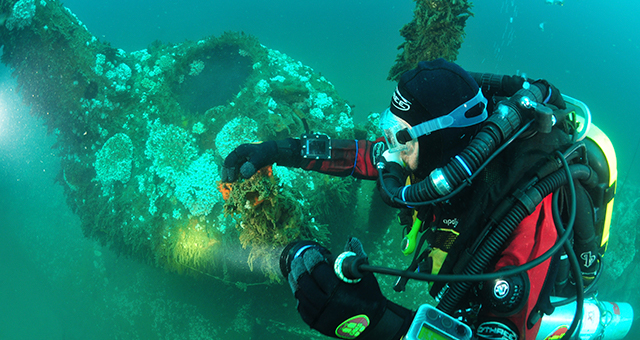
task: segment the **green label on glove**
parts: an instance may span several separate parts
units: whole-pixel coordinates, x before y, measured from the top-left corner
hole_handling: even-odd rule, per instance
[[[350,318],[346,320],[337,327],[335,333],[337,337],[344,339],[354,339],[360,335],[366,328],[369,324],[369,319],[366,315],[362,314]]]

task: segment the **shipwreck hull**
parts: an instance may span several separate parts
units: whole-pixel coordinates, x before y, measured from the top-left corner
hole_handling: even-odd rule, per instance
[[[0,11],[5,18],[0,28],[0,44],[3,48],[2,62],[12,68],[22,96],[33,114],[43,119],[49,130],[57,135],[56,151],[63,161],[58,179],[65,189],[68,204],[81,219],[84,234],[110,246],[117,251],[177,272],[211,275],[226,280],[265,280],[264,276],[240,278],[230,276],[239,265],[244,273],[256,265],[272,280],[277,280],[277,270],[267,258],[287,243],[300,238],[310,238],[327,243],[329,231],[312,207],[321,206],[331,213],[351,214],[342,203],[353,198],[355,181],[331,181],[307,172],[277,167],[261,173],[249,182],[224,187],[218,182],[221,163],[225,156],[239,144],[297,136],[304,132],[304,119],[314,131],[320,130],[335,138],[353,138],[355,133],[350,106],[338,96],[332,84],[311,69],[277,51],[262,46],[254,37],[239,33],[228,33],[194,42],[175,44],[152,43],[147,50],[127,52],[96,39],[74,15],[57,1],[2,1]],[[338,200],[314,194],[315,190],[331,189],[335,187],[343,194]]]

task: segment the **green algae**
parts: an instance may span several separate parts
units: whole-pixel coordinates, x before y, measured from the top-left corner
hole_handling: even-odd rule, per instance
[[[472,3],[466,0],[416,0],[413,20],[399,31],[406,40],[397,48],[401,51],[396,58],[395,63],[390,70],[388,76],[388,80],[398,80],[401,74],[415,67],[421,61],[443,58],[449,61],[455,61],[465,36],[464,29],[468,18],[473,15],[471,11]]]
[[[221,184],[221,189],[225,196],[225,214],[233,216],[236,221],[236,228],[239,233],[239,240],[244,248],[250,248],[250,255],[247,261],[250,268],[259,267],[265,275],[275,282],[280,280],[280,269],[273,260],[274,254],[291,242],[303,239],[310,239],[326,244],[328,240],[328,232],[325,227],[311,222],[304,217],[308,215],[307,206],[300,205],[294,195],[286,191],[281,191],[274,176],[271,166],[262,169],[249,179],[234,184]]]

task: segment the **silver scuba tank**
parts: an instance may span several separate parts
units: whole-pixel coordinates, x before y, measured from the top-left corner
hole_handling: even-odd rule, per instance
[[[583,316],[581,324],[576,332],[579,335],[574,335],[573,339],[588,340],[617,340],[622,339],[626,336],[630,329],[633,321],[633,310],[630,304],[619,302],[609,302],[599,301],[592,298],[585,298],[584,303]],[[542,318],[540,328],[536,340],[556,339],[567,331],[575,315],[576,301],[566,305],[557,307],[551,315],[546,315]],[[561,298],[551,297],[551,302],[563,300]]]

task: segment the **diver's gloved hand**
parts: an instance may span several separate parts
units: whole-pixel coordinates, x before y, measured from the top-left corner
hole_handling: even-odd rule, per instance
[[[296,139],[290,138],[285,140],[273,141],[269,141],[257,144],[243,144],[239,146],[234,150],[225,158],[221,172],[221,180],[224,182],[232,182],[242,178],[249,178],[263,167],[276,163],[285,166],[294,166],[299,162],[300,154],[300,141]]]
[[[277,146],[275,141],[269,141],[258,144],[243,144],[239,146],[234,150],[225,158],[221,172],[222,182],[232,182],[238,179],[238,173],[243,178],[249,178],[261,168],[276,162],[277,154]]]
[[[543,79],[533,82],[536,83],[543,83],[547,90],[547,97],[544,102],[546,104],[548,103],[553,105],[560,109],[566,109],[566,104],[562,96],[560,91],[553,85],[547,81]]]
[[[382,169],[382,180],[387,190],[382,187],[382,183],[378,181],[377,185],[382,199],[388,206],[400,208],[405,207],[405,206],[394,201],[394,198],[400,198],[400,191],[404,186],[409,173],[403,167],[404,164],[401,160],[397,161],[391,156],[395,154],[399,156],[399,152],[397,153],[390,153],[389,159],[383,154],[378,160],[384,162],[384,169]]]
[[[348,339],[356,338],[360,340],[375,339],[398,339],[406,333],[413,318],[413,312],[387,300],[381,293],[377,280],[371,272],[366,272],[360,281],[356,283],[347,283],[338,278],[334,271],[332,263],[328,263],[327,258],[316,249],[312,248],[293,260],[291,266],[291,270],[288,279],[295,297],[298,301],[298,311],[305,322],[313,328],[327,336]],[[359,256],[366,256],[359,241],[353,237],[347,244],[346,249],[355,253]]]

